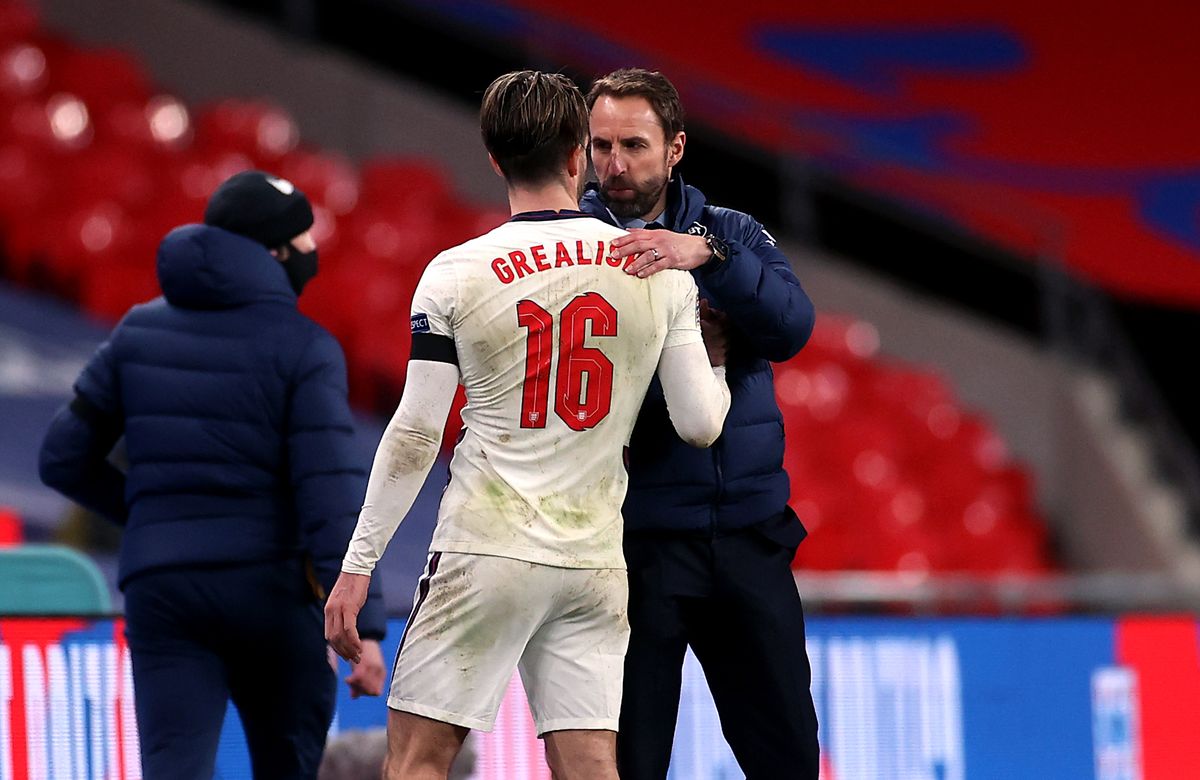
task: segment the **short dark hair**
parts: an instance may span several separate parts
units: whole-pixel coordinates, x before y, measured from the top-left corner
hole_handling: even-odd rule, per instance
[[[590,111],[600,97],[607,95],[618,97],[641,97],[647,100],[662,125],[665,137],[668,141],[684,129],[684,113],[678,92],[672,83],[660,72],[637,68],[621,68],[593,82],[587,96],[587,107]]]
[[[525,70],[508,73],[494,80],[484,93],[480,114],[480,126],[484,144],[509,182],[540,183],[560,175],[570,155],[576,148],[587,144],[589,122],[587,106],[578,87],[565,75]]]

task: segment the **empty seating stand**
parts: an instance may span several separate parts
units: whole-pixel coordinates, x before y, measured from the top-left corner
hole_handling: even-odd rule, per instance
[[[1033,505],[1033,474],[1011,458],[1003,440],[986,419],[961,405],[948,384],[932,371],[878,359],[879,337],[871,325],[851,318],[820,315],[810,345],[776,371],[776,388],[788,435],[786,463],[792,482],[792,503],[813,536],[798,552],[796,567],[817,570],[886,570],[925,574],[935,572],[967,572],[975,574],[1038,574],[1052,567],[1045,526]]]
[[[458,200],[442,168],[426,158],[373,159],[358,167],[339,154],[306,146],[289,114],[265,101],[225,100],[194,110],[156,87],[134,59],[119,51],[85,49],[42,32],[32,11],[20,3],[0,1],[0,240],[4,274],[20,283],[54,291],[111,323],[132,305],[156,295],[155,248],[169,228],[200,219],[206,199],[220,182],[239,170],[256,166],[292,179],[313,201],[323,270],[306,290],[300,307],[335,333],[347,355],[353,403],[389,415],[400,397],[409,347],[408,308],[424,265],[439,251],[500,224],[507,213]],[[967,571],[977,573],[1038,573],[1050,566],[1045,527],[1032,504],[1032,474],[1009,458],[1002,439],[984,418],[959,404],[947,383],[931,372],[878,359],[879,336],[868,323],[822,315],[811,345],[777,371],[777,394],[785,414],[793,504],[812,532],[795,565],[820,570]],[[452,447],[462,422],[455,411],[443,442]]]

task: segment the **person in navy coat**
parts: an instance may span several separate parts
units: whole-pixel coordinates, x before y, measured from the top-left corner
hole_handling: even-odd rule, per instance
[[[355,452],[343,353],[332,335],[297,310],[297,296],[318,270],[311,204],[290,182],[255,170],[234,175],[217,189],[207,205],[204,224],[185,225],[170,232],[158,247],[157,270],[163,296],[131,308],[74,383],[75,398],[55,416],[41,448],[40,469],[43,482],[123,527],[118,582],[124,592],[144,777],[148,780],[210,780],[227,703],[233,700],[243,724],[256,778],[315,778],[334,709],[337,678],[323,637],[322,601],[334,582],[355,524],[365,485],[366,467]],[[347,679],[352,695],[379,695],[386,674],[379,648],[386,622],[378,588],[363,611],[364,654]],[[109,455],[122,437],[127,469],[117,469]]]
[[[588,95],[592,160],[599,181],[583,195],[581,210],[630,231],[614,242],[614,255],[627,259],[626,272],[644,277],[671,267],[691,272],[701,295],[701,326],[707,344],[724,349],[731,404],[720,438],[706,451],[686,446],[673,432],[660,385],[652,384],[641,409],[628,448],[629,489],[623,506],[631,634],[626,659],[618,751],[622,780],[663,780],[667,776],[681,692],[681,669],[689,646],[701,665],[715,701],[724,735],[748,780],[817,780],[819,752],[802,605],[789,564],[807,531],[787,504],[790,483],[783,467],[785,425],[774,392],[771,362],[787,361],[805,345],[814,327],[815,309],[773,236],[749,214],[709,204],[701,191],[685,184],[675,169],[684,154],[683,112],[676,88],[661,73],[627,67],[595,81]]]

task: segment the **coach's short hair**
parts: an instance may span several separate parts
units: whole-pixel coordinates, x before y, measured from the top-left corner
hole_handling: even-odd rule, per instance
[[[623,68],[612,72],[594,82],[587,95],[586,102],[589,112],[600,97],[607,95],[620,98],[629,97],[641,97],[647,100],[662,125],[665,138],[669,141],[684,129],[684,113],[678,92],[672,83],[660,72],[637,68]]]
[[[569,156],[576,148],[587,144],[589,120],[587,108],[579,88],[565,75],[525,70],[506,74],[494,80],[484,93],[480,114],[480,127],[485,146],[509,182],[537,184],[563,174]]]

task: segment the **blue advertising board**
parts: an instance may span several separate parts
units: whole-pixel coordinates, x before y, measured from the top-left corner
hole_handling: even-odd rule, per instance
[[[1200,624],[1191,616],[1172,618],[919,619],[894,618],[821,618],[808,621],[813,696],[821,723],[822,780],[905,778],[916,780],[997,780],[1015,778],[1124,780],[1200,777],[1200,748],[1177,712],[1200,712]],[[119,620],[53,619],[0,619],[0,778],[140,778],[128,654]],[[721,780],[744,777],[721,736],[719,721],[698,663],[687,656],[671,774],[672,780]],[[474,735],[475,777],[481,780],[549,779],[519,681],[514,678],[492,733]],[[386,721],[386,704],[379,698],[350,699],[343,685],[331,737],[348,730],[381,729]],[[237,714],[231,707],[219,747],[218,777],[251,778]],[[384,651],[393,655],[404,624],[393,620]]]

